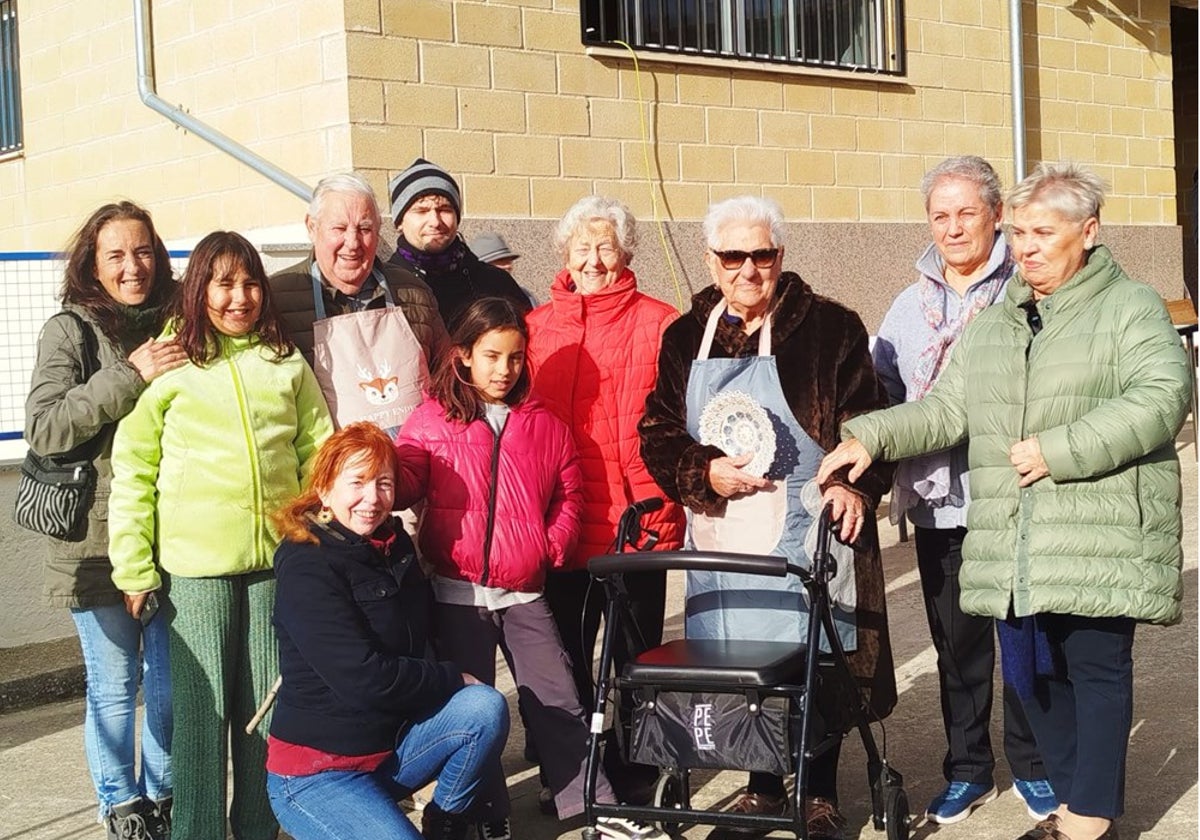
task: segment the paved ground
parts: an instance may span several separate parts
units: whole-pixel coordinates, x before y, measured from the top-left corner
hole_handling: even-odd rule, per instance
[[[1185,471],[1185,621],[1174,628],[1140,628],[1135,643],[1135,721],[1130,744],[1126,815],[1119,826],[1124,840],[1177,840],[1198,837],[1197,764],[1197,482],[1190,425],[1179,443]],[[0,840],[60,840],[104,837],[94,820],[95,809],[82,751],[82,702],[73,699],[0,715]],[[884,535],[891,629],[901,694],[896,711],[886,723],[890,762],[903,773],[914,809],[919,811],[941,787],[940,764],[943,750],[933,653],[927,635],[911,543],[897,543],[894,531]],[[912,836],[942,840],[973,838],[1015,839],[1032,824],[1011,790],[1004,766],[996,773],[1002,796],[961,824],[945,827],[917,823]],[[578,838],[579,820],[562,824],[536,813],[537,775],[520,757],[520,737],[513,736],[506,762],[515,806],[514,827],[518,839]],[[870,826],[862,748],[852,740],[841,759],[841,803],[850,823],[847,838],[883,838]],[[730,800],[744,780],[742,774],[722,773],[707,779],[694,795],[698,805]],[[709,829],[697,826],[686,833],[687,838],[704,838]],[[680,581],[672,581],[671,603],[680,604]],[[676,610],[668,627],[678,633],[682,621]],[[994,743],[1000,743],[998,727],[994,725]],[[512,683],[500,686],[512,696]]]

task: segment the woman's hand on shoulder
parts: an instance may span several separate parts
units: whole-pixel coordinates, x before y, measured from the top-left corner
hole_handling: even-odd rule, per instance
[[[716,493],[725,498],[751,493],[767,487],[769,483],[766,479],[752,475],[740,469],[751,461],[754,453],[745,453],[736,457],[723,456],[715,459],[709,463],[708,474],[709,484]]]
[[[145,382],[149,383],[163,373],[179,367],[188,361],[187,354],[177,340],[159,341],[151,338],[131,352],[128,360]]]

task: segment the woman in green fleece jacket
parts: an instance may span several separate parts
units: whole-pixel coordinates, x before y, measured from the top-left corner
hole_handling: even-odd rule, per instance
[[[1020,270],[1000,303],[982,311],[965,333],[937,385],[921,400],[852,419],[842,426],[846,441],[825,458],[818,479],[849,463],[852,482],[873,459],[896,460],[945,449],[967,440],[971,496],[960,580],[963,611],[998,618],[1005,681],[1016,686],[1061,806],[1020,840],[1117,840],[1116,818],[1123,812],[1126,751],[1132,716],[1132,645],[1136,622],[1174,624],[1181,616],[1181,484],[1174,440],[1191,405],[1189,362],[1157,292],[1129,278],[1097,239],[1104,186],[1098,177],[1076,166],[1042,164],[1009,195],[1010,245]]]
[[[187,351],[190,363],[154,380],[119,427],[114,441],[109,550],[115,582],[136,615],[149,593],[161,588],[170,594],[163,618],[168,622],[175,719],[173,754],[175,772],[174,835],[192,840],[225,840],[226,743],[232,746],[234,798],[230,815],[234,837],[240,840],[269,840],[279,832],[265,792],[265,721],[249,735],[243,729],[277,674],[277,654],[271,622],[275,586],[271,563],[278,540],[268,516],[298,493],[304,473],[319,444],[333,431],[330,415],[313,373],[281,329],[260,258],[250,243],[236,233],[218,232],[205,237],[192,253],[170,329]]]

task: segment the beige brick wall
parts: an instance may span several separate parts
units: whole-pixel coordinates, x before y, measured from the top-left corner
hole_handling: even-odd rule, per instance
[[[148,205],[164,238],[196,238],[215,228],[249,230],[301,221],[304,207],[298,199],[194,136],[184,133],[142,104],[137,94],[132,5],[121,0],[41,0],[20,5],[19,29],[24,127],[24,153],[0,164],[0,250],[56,249],[97,205],[120,197]],[[347,40],[340,5],[320,0],[295,0],[284,5],[268,0],[241,0],[238,4],[159,0],[152,4],[158,94],[310,184],[328,171],[350,167],[352,143],[346,75]],[[385,98],[381,89],[373,102],[371,86],[356,83],[353,98],[356,121],[382,122]],[[400,40],[379,74],[404,73],[403,56],[409,54],[409,75],[416,76],[416,44]],[[386,166],[392,157],[379,154],[375,165]],[[369,62],[363,61],[358,72],[366,76]]]
[[[389,176],[420,154],[445,165],[461,179],[469,216],[556,218],[579,196],[596,191],[621,195],[643,218],[651,214],[651,195],[666,219],[695,220],[712,200],[742,191],[773,195],[793,221],[921,222],[924,214],[915,185],[926,168],[948,154],[982,153],[1012,182],[1007,0],[907,0],[907,77],[887,80],[790,74],[731,65],[684,66],[643,58],[638,76],[627,57],[587,57],[579,40],[579,0],[296,0],[286,4],[256,0],[236,4],[159,0],[153,4],[159,93],[308,182],[352,165],[366,171],[382,196]],[[196,237],[218,226],[248,230],[299,221],[302,209],[294,197],[148,110],[136,97],[131,8],[119,0],[46,0],[22,4],[20,29],[26,148],[22,157],[0,161],[0,219],[0,249],[56,247],[95,204],[124,195],[149,204],[168,238]],[[1024,0],[1029,160],[1071,157],[1097,169],[1113,186],[1105,220],[1134,225],[1176,224],[1169,0],[1148,0],[1116,6]],[[650,149],[642,149],[643,119]]]
[[[990,158],[1007,184],[1013,181],[1007,0],[910,0],[906,4],[907,78],[887,81],[790,74],[727,66],[681,66],[642,56],[640,82],[646,106],[639,111],[633,63],[625,58],[588,57],[580,43],[578,0],[437,0],[399,14],[390,2],[347,2],[361,50],[350,50],[351,108],[355,121],[380,128],[392,156],[381,164],[354,147],[355,164],[367,168],[381,192],[389,176],[420,154],[462,176],[468,215],[556,217],[580,195],[600,190],[622,195],[640,216],[652,212],[641,144],[643,117],[650,144],[651,178],[661,211],[673,219],[696,219],[711,200],[746,190],[778,197],[791,220],[915,222],[924,219],[916,184],[926,168],[949,154],[978,153]],[[1129,13],[1062,0],[1024,2],[1029,162],[1070,157],[1094,168],[1114,184],[1105,219],[1126,224],[1175,224],[1168,0],[1143,0]],[[398,85],[375,79],[381,49],[398,54],[397,72],[416,73]],[[355,108],[359,95],[372,106]]]

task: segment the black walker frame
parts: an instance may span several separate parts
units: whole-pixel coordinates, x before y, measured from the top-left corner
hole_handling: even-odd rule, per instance
[[[792,831],[799,840],[809,840],[804,808],[809,761],[834,746],[834,739],[813,731],[813,702],[820,667],[824,679],[845,679],[858,703],[852,717],[865,747],[874,828],[887,833],[887,840],[908,840],[910,819],[902,775],[889,765],[878,747],[869,724],[871,715],[859,692],[834,626],[828,584],[836,573],[836,561],[828,551],[834,525],[830,504],[820,513],[817,544],[811,572],[779,556],[680,551],[666,552],[638,551],[595,557],[588,562],[589,574],[604,586],[607,600],[593,718],[591,722],[585,775],[583,840],[597,840],[596,817],[613,816],[655,823],[671,834],[692,824]],[[661,767],[653,805],[600,804],[595,801],[600,747],[610,692],[615,688],[619,692],[645,689],[745,695],[748,690],[760,696],[785,696],[801,710],[799,730],[792,746],[795,782],[789,815],[736,814],[692,808],[688,767]],[[806,643],[673,641],[649,651],[630,613],[623,575],[628,572],[673,570],[747,573],[775,577],[798,575],[808,592],[810,609]],[[616,544],[618,552],[639,544],[641,514],[662,504],[656,499],[632,505],[621,518]],[[633,650],[642,651],[614,679],[610,677],[616,633],[625,632]],[[783,682],[774,682],[782,659],[794,662],[798,652],[804,662]],[[819,650],[821,629],[833,652],[811,657],[807,651]],[[617,737],[622,752],[628,756],[628,738]]]

